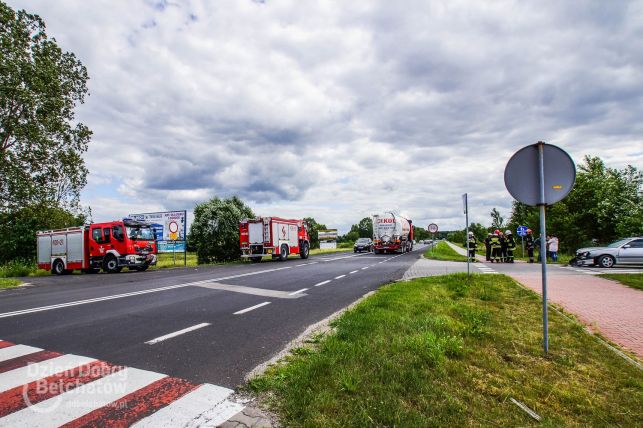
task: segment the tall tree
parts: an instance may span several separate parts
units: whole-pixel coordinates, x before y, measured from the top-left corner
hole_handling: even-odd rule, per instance
[[[493,208],[490,213],[490,215],[492,220],[491,227],[495,229],[502,229],[504,226],[504,219],[496,208]]]
[[[577,174],[575,186],[566,198],[547,209],[547,232],[559,237],[562,250],[570,252],[595,240],[603,244],[628,236],[639,236],[643,234],[643,199],[642,194],[643,174],[632,165],[620,170],[607,167],[599,157],[586,156],[581,164],[577,165]],[[514,201],[510,223],[513,229],[519,225],[526,225],[537,231],[539,222],[538,209]]]
[[[86,183],[87,170],[81,155],[87,150],[91,135],[89,128],[81,123],[74,123],[74,109],[77,103],[83,103],[88,92],[86,84],[88,79],[87,70],[72,52],[63,52],[54,39],[47,36],[44,22],[40,17],[21,10],[16,12],[0,0],[0,211],[6,212],[29,205],[44,203],[65,207],[77,207],[80,192]]]
[[[302,220],[308,224],[310,239],[311,249],[315,249],[320,247],[320,243],[318,235],[318,231],[327,229],[326,224],[319,224],[313,217],[307,217]]]

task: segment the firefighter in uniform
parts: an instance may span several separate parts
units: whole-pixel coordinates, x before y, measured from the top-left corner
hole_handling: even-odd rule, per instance
[[[492,235],[492,233],[488,233],[487,237],[484,239],[485,251],[485,257],[486,261],[490,261],[491,259],[491,248],[490,243]]]
[[[491,262],[499,263],[501,255],[501,244],[499,234],[499,230],[495,230],[490,240],[491,254]]]
[[[477,242],[473,233],[471,230],[468,234],[466,245],[465,245],[468,250],[468,256],[469,260],[473,262],[476,260],[475,257],[475,253],[477,249]]]
[[[505,234],[505,238],[507,247],[507,257],[506,261],[509,263],[514,263],[514,251],[516,247],[516,243],[512,234],[511,230],[506,230]]]
[[[506,262],[508,258],[507,251],[507,241],[505,235],[501,232],[503,231],[499,231],[499,235],[501,247],[500,256],[501,262]]]
[[[529,261],[529,263],[533,263],[534,261],[534,249],[535,245],[532,231],[531,229],[527,229],[527,235],[525,241],[525,245],[527,249]]]

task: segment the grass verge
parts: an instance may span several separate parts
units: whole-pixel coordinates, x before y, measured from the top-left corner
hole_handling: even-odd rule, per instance
[[[626,286],[640,290],[643,290],[643,273],[638,274],[602,274],[597,276],[617,281]]]
[[[18,286],[22,284],[22,281],[14,278],[0,278],[0,289],[4,289],[13,288]]]
[[[445,261],[459,261],[466,262],[467,258],[464,256],[459,254],[444,241],[439,241],[434,247],[433,249],[429,248],[424,254],[424,257],[428,259],[442,260]]]
[[[544,357],[541,348],[541,306],[538,296],[503,275],[473,275],[469,280],[463,273],[396,283],[385,286],[334,322],[335,332],[288,356],[285,364],[275,366],[248,384],[248,389],[261,395],[286,426],[514,426],[537,425],[536,421],[511,402],[510,397],[522,402],[542,416],[542,426],[636,426],[642,419],[643,376],[640,370],[627,363],[590,337],[581,325],[569,321],[552,311],[550,315],[550,354]]]

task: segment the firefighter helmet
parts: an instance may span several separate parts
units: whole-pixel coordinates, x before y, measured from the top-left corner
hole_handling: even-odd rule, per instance
[[[494,232],[495,235],[499,235],[500,233],[500,232],[497,228]]]
[[[511,235],[512,234],[511,230],[506,230],[505,233],[507,235]]]
[[[527,231],[527,234],[532,234],[532,230],[531,229],[527,229],[526,233]]]

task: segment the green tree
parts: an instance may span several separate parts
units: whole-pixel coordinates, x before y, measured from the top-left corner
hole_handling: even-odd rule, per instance
[[[504,225],[505,225],[504,220],[499,211],[495,208],[493,208],[490,213],[491,218],[492,222],[491,223],[491,227],[494,229],[503,229]]]
[[[634,166],[628,166],[621,170],[606,167],[603,161],[597,157],[586,156],[578,166],[575,186],[566,198],[547,209],[546,217],[548,234],[556,235],[560,240],[561,249],[569,253],[582,246],[590,245],[594,239],[603,244],[628,236],[638,236],[643,234],[643,202],[642,193],[643,175]],[[510,224],[513,230],[519,225],[526,225],[536,232],[539,228],[539,219],[538,208],[530,207],[514,201]]]
[[[198,204],[194,210],[194,220],[190,228],[189,242],[196,248],[198,263],[207,263],[215,261],[226,261],[235,260],[240,257],[239,228],[239,222],[243,219],[255,217],[252,211],[237,195],[226,199],[213,198],[209,201]]]
[[[6,212],[26,206],[48,203],[53,206],[77,207],[80,192],[86,183],[87,170],[81,156],[87,149],[92,133],[83,123],[74,123],[74,109],[77,103],[83,103],[88,90],[86,84],[88,77],[86,69],[73,53],[63,52],[54,39],[47,36],[44,22],[40,17],[21,10],[16,12],[0,0],[0,211]]]
[[[36,254],[36,243],[35,232],[41,230],[50,230],[82,225],[87,219],[87,213],[74,214],[63,208],[49,203],[43,203],[35,205],[29,205],[4,213],[0,212],[0,248],[0,264],[16,259],[33,260]]]
[[[307,223],[309,232],[310,238],[311,249],[319,249],[320,245],[318,234],[318,231],[327,229],[326,224],[319,224],[313,217],[307,217],[302,220]]]

